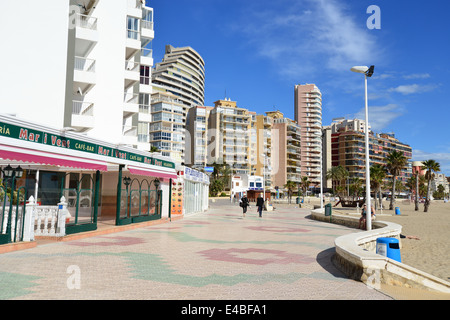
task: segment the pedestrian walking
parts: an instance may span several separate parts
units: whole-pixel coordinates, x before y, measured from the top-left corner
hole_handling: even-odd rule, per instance
[[[244,194],[240,201],[240,206],[242,207],[243,211],[243,215],[245,218],[246,211],[247,213],[247,208],[250,207],[249,201],[245,193]]]
[[[257,199],[256,205],[258,210],[259,216],[260,217],[262,217],[262,212],[264,205],[264,200],[260,194]]]

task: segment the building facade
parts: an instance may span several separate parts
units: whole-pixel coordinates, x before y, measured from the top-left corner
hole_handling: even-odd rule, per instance
[[[273,123],[271,135],[272,149],[271,155],[272,175],[272,185],[276,188],[282,189],[288,180],[298,183],[301,183],[302,171],[302,164],[300,151],[301,149],[301,127],[291,119],[285,118],[281,112],[276,111],[274,112],[266,112],[267,116],[271,118]]]
[[[213,107],[196,106],[188,109],[186,123],[187,132],[186,143],[186,153],[184,161],[186,165],[192,166],[194,168],[204,168],[207,164],[208,129],[208,120],[210,111]]]
[[[257,157],[256,168],[256,175],[264,177],[265,185],[264,185],[266,190],[271,190],[273,186],[272,175],[273,177],[272,166],[272,136],[273,118],[267,115],[256,115],[257,144],[256,159]]]
[[[217,163],[229,164],[232,174],[243,174],[254,175],[256,171],[256,145],[257,141],[256,130],[256,113],[250,111],[244,108],[238,107],[236,102],[229,99],[215,101],[215,107],[210,111],[208,122],[208,141],[207,160],[208,164]]]
[[[156,63],[154,69],[151,73],[152,83],[155,91],[164,92],[169,92],[175,95],[181,101],[188,106],[204,106],[205,64],[201,56],[195,50],[190,47],[184,47],[176,48],[170,45],[166,45],[165,54],[162,62]]]
[[[151,145],[159,150],[163,156],[169,157],[178,162],[184,162],[185,154],[185,148],[186,118],[187,108],[174,94],[158,92],[151,95],[151,115],[152,121],[150,125],[150,136],[149,141]]]
[[[139,108],[139,93],[144,92],[151,92],[151,86],[140,86],[140,68],[145,65],[151,68],[153,61],[150,46],[154,37],[153,22],[153,9],[148,7],[140,0],[63,0],[51,2],[50,7],[43,10],[41,5],[32,1],[25,1],[27,10],[23,10],[24,1],[12,2],[10,9],[17,5],[17,11],[23,12],[23,19],[35,22],[32,29],[24,25],[14,27],[16,39],[7,34],[3,41],[13,47],[20,37],[31,39],[30,46],[34,50],[26,50],[15,56],[21,63],[15,66],[15,70],[4,69],[5,74],[9,74],[9,79],[1,78],[1,87],[10,94],[0,96],[0,113],[14,114],[19,118],[73,131],[81,132],[89,136],[123,145],[128,145],[145,150],[149,147],[148,141],[138,140],[138,127],[142,127],[142,123],[148,124],[150,120]],[[2,14],[2,23],[9,25],[8,20],[12,18]],[[31,76],[25,82],[22,77],[25,73]],[[52,40],[44,43],[36,43],[44,38]],[[38,11],[41,19],[35,19]]]
[[[316,186],[320,185],[320,171],[321,163],[320,156],[322,148],[321,130],[322,126],[322,94],[316,85],[312,84],[306,84],[302,85],[296,85],[294,91],[294,119],[301,128],[301,139],[302,143],[301,148],[301,169],[302,175],[307,176],[309,181]]]
[[[331,137],[332,166],[342,166],[348,170],[349,174],[349,178],[356,177],[363,179],[365,178],[365,136],[364,131],[354,130],[350,130],[349,126],[345,125],[340,125],[341,122],[336,122],[331,125],[332,130]],[[409,161],[412,156],[412,148],[408,145],[399,141],[393,134],[380,133],[380,134],[369,132],[369,157],[371,166],[375,164],[386,165],[386,157],[390,152],[395,151],[402,152]],[[412,168],[411,163],[405,168],[397,179],[405,183],[412,174]],[[364,123],[364,120],[359,120],[359,123]]]

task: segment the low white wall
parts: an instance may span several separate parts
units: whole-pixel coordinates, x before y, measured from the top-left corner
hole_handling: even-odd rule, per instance
[[[359,280],[370,286],[376,286],[381,283],[409,287],[413,287],[446,293],[450,293],[450,283],[446,281],[424,272],[407,265],[383,256],[376,254],[376,239],[380,237],[392,237],[399,238],[402,229],[401,225],[389,222],[379,221],[373,221],[373,230],[367,231],[363,231],[342,236],[335,239],[336,253],[333,259],[334,264],[343,272],[352,279]],[[352,227],[357,226],[359,222],[359,218],[339,215],[325,216],[323,209],[311,210],[311,218],[322,221],[346,225]]]

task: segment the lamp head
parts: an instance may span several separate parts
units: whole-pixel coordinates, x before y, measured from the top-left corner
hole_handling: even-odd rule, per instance
[[[23,170],[20,166],[20,164],[15,170],[15,176],[18,178],[22,178],[23,174]]]
[[[369,66],[371,67],[363,66],[355,66],[350,69],[353,72],[365,74],[367,77],[371,77],[373,75],[374,71],[374,65]]]
[[[369,69],[369,67],[365,66],[355,66],[351,68],[352,73],[353,72],[365,74]]]
[[[14,170],[9,164],[7,167],[3,169],[3,170],[5,177],[9,178],[12,177]]]
[[[157,177],[153,182],[155,186],[155,187],[157,190],[160,184],[160,181]]]

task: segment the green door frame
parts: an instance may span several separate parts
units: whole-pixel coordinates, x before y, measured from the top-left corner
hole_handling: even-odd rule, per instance
[[[100,172],[98,169],[96,172],[94,186],[94,204],[93,213],[91,217],[91,223],[78,223],[78,216],[79,202],[80,192],[85,189],[80,189],[81,183],[83,176],[77,183],[77,189],[76,210],[75,223],[66,225],[66,235],[96,230],[97,229],[98,205],[99,199],[100,177]],[[63,178],[62,186],[64,186],[64,180]],[[92,179],[91,177],[88,178]]]
[[[124,166],[120,164],[118,175],[117,193],[116,214],[116,225],[124,225],[159,219],[161,218],[162,198],[162,194],[161,190],[151,190],[151,183],[146,179],[142,179],[140,182],[138,178],[131,179],[126,177],[122,179],[122,170]],[[131,211],[132,205],[131,200],[132,193],[137,191],[139,194],[139,211],[138,215],[132,216]],[[121,202],[123,189],[122,188],[122,181],[127,180],[126,187],[126,201],[125,206],[126,216],[121,218]],[[142,193],[147,191],[147,211],[142,215]],[[155,213],[150,215],[151,199],[151,195],[154,191],[156,197],[155,204]],[[140,189],[132,189],[133,183],[137,183],[139,188]],[[147,185],[147,189],[142,189],[144,182]]]

